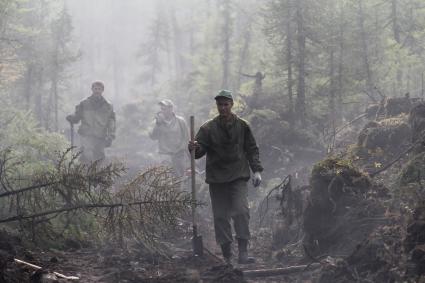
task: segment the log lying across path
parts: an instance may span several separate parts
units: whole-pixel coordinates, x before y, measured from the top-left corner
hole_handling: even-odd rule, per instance
[[[313,269],[316,269],[322,266],[320,263],[311,263],[313,264],[305,265],[293,266],[281,268],[266,269],[250,270],[244,270],[242,271],[244,276],[248,278],[257,277],[263,277],[272,276],[285,275],[294,273],[301,272]]]
[[[22,264],[31,268],[38,270],[42,269],[42,267],[17,259],[14,259],[15,262],[21,264]],[[60,278],[68,280],[79,280],[79,277],[73,276],[67,276],[57,272],[53,272],[53,274]]]

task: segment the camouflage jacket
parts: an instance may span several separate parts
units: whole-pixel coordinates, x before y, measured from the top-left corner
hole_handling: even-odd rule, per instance
[[[113,110],[113,106],[102,96],[97,96],[91,95],[91,96],[79,103],[76,107],[75,114],[71,116],[71,122],[76,123],[81,122],[78,133],[83,136],[92,136],[100,138],[106,138],[115,139],[115,130],[116,126],[115,113]]]
[[[257,145],[248,122],[234,115],[230,122],[226,123],[218,116],[213,119],[208,121],[200,127],[195,139],[199,143],[200,147],[195,151],[195,158],[200,158],[206,154],[206,183],[219,183],[230,182],[239,179],[244,179],[248,180],[250,176],[250,167],[253,172],[261,172],[263,169],[259,157],[259,149]]]
[[[175,115],[171,121],[166,123],[156,124],[153,129],[150,133],[150,137],[154,140],[158,140],[158,149],[160,154],[167,154],[172,155],[186,149],[187,143],[189,139],[189,134],[188,130],[187,125],[183,117]]]

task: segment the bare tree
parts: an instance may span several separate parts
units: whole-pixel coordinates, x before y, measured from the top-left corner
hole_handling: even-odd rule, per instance
[[[298,120],[300,121],[302,126],[306,126],[306,108],[305,95],[306,91],[305,78],[305,70],[306,48],[306,35],[304,25],[304,17],[303,13],[304,5],[304,0],[296,1],[296,17],[297,33],[298,55],[298,60],[297,64],[298,68],[298,75],[297,96],[296,105],[295,107],[297,115]]]
[[[222,84],[222,88],[227,89],[229,88],[230,61],[231,59],[230,41],[232,33],[231,7],[230,2],[232,0],[223,0],[223,5],[222,10],[223,8],[224,19],[222,29],[223,52],[223,71]]]
[[[400,28],[398,14],[398,1],[396,0],[391,0],[391,18],[393,34],[394,40],[399,44],[401,44],[400,32]],[[401,91],[402,81],[402,70],[400,66],[401,61],[400,54],[397,50],[397,61],[398,65],[396,73],[396,93],[393,95],[397,95]]]
[[[344,8],[343,4],[340,3],[339,8],[340,6],[339,17],[339,32],[338,37],[339,47],[338,70],[338,106],[337,108],[339,109],[338,114],[338,118],[342,118],[342,106],[343,108],[342,100],[344,89],[343,81],[344,65],[344,59],[345,53],[344,55],[345,44],[344,39],[346,23],[345,20]]]
[[[366,75],[366,93],[370,99],[376,102],[372,73],[370,65],[367,37],[365,27],[365,15],[363,7],[363,0],[357,0],[358,8],[358,21],[360,33],[361,46],[362,50],[362,57],[364,68]]]
[[[294,116],[293,109],[294,109],[293,102],[293,69],[292,71],[293,66],[292,43],[293,34],[292,27],[291,23],[293,18],[293,5],[292,0],[287,0],[288,4],[287,12],[286,25],[286,48],[287,80],[287,84],[288,106],[288,112],[290,118],[289,122],[292,128],[293,124],[293,120]]]

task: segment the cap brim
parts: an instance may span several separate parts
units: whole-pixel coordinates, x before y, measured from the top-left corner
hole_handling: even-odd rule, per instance
[[[174,106],[173,105],[167,102],[162,101],[161,100],[158,104],[162,106],[170,107]]]

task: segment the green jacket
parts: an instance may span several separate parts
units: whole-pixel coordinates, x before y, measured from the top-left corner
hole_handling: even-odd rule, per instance
[[[206,154],[206,183],[221,183],[230,182],[239,179],[243,179],[248,180],[250,176],[250,167],[253,172],[261,172],[263,169],[259,157],[259,149],[247,121],[246,121],[234,115],[229,123],[226,123],[218,116],[213,119],[208,121],[200,127],[195,139],[199,143],[200,147],[195,151],[195,158],[200,158]]]
[[[97,96],[91,95],[91,96],[79,103],[76,107],[75,114],[71,116],[71,122],[76,123],[81,122],[78,133],[83,136],[93,136],[99,138],[104,138],[115,139],[115,130],[116,126],[115,115],[112,104],[111,104],[102,96]]]

